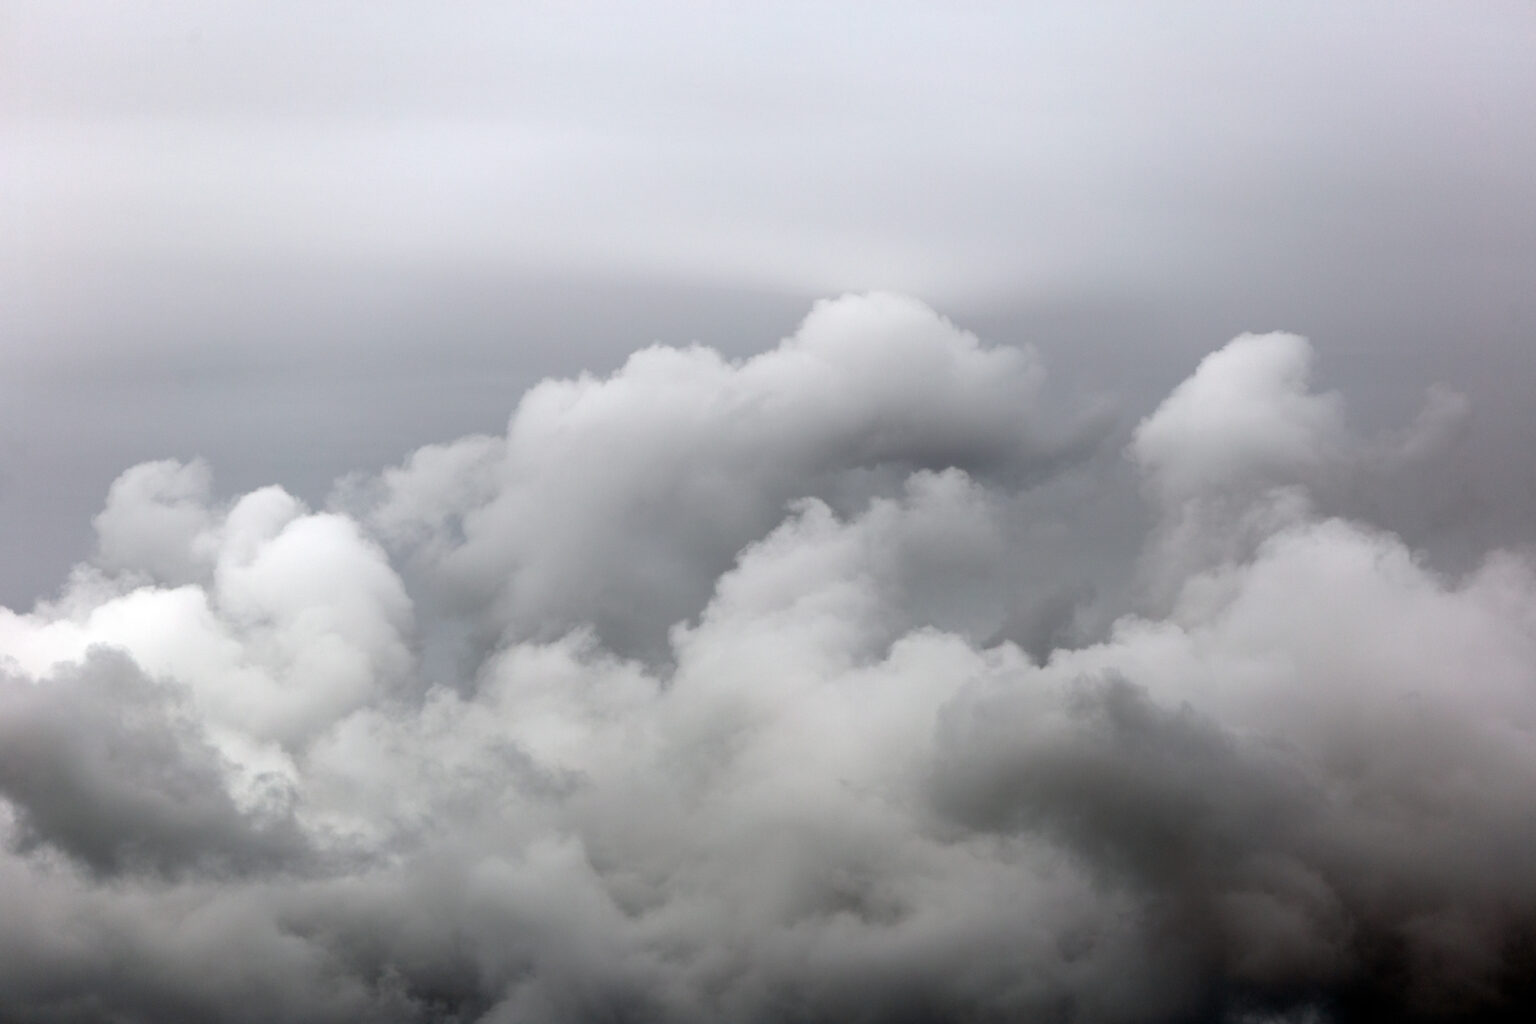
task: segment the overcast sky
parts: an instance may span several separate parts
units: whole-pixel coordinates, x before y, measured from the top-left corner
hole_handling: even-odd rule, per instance
[[[1536,4],[1523,2],[690,4],[0,1],[0,831],[0,988],[0,1019],[246,1019],[249,991],[287,992],[260,1020],[844,1020],[1317,1021],[1522,1012],[1536,912],[1536,747],[1536,411]],[[66,920],[103,940],[47,944]]]
[[[1534,372],[1528,339],[1535,328],[1536,19],[1529,4],[1329,4],[750,5],[453,4],[429,13],[410,3],[12,3],[0,24],[5,186],[0,261],[6,305],[1,503],[8,601],[46,593],[87,540],[86,519],[121,466],[146,457],[210,455],[228,486],[284,481],[317,498],[336,473],[390,461],[412,444],[501,426],[520,389],[546,373],[609,369],[644,343],[705,341],[737,355],[771,347],[818,297],[871,288],[904,290],[1000,340],[1045,345],[1063,372],[1088,364],[1091,389],[1121,391],[1152,375],[1156,386],[1129,398],[1139,414],[1190,358],[1246,328],[1302,331],[1326,352],[1322,373],[1363,375],[1407,405],[1426,379],[1456,374],[1492,389]]]

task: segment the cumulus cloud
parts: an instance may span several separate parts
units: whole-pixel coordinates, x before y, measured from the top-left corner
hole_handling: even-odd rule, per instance
[[[108,648],[93,648],[81,665],[67,665],[39,682],[8,677],[0,681],[0,785],[16,816],[17,840],[23,850],[46,844],[64,852],[101,875],[140,869],[168,873],[196,866],[227,870],[246,870],[301,861],[305,846],[279,794],[243,815],[225,788],[220,760],[175,693],[149,683],[129,658]]]
[[[1203,361],[1127,439],[1153,524],[1093,634],[1053,627],[1027,648],[1007,638],[1029,608],[1051,607],[1061,581],[1037,578],[1095,539],[1063,496],[1095,480],[1106,423],[1042,414],[1043,368],[1028,350],[990,347],[915,301],[885,294],[819,303],[794,335],[753,360],[731,362],[704,348],[645,348],[607,378],[546,381],[526,394],[501,435],[424,448],[382,474],[356,474],[312,510],[276,487],[220,498],[201,463],[152,463],[127,470],[97,520],[98,550],[57,599],[26,612],[0,610],[0,1012],[7,1020],[778,1021],[1346,1021],[1517,1018],[1536,1004],[1536,565],[1521,551],[1490,551],[1472,571],[1433,570],[1398,533],[1361,510],[1372,479],[1404,475],[1453,432],[1465,400],[1435,393],[1414,425],[1395,435],[1362,439],[1349,427],[1343,395],[1316,392],[1311,347],[1295,335],[1243,336]]]
[[[1291,334],[1242,335],[1209,356],[1134,431],[1127,453],[1140,471],[1144,491],[1159,514],[1155,536],[1144,552],[1143,567],[1150,598],[1162,607],[1177,596],[1193,569],[1251,557],[1257,545],[1287,524],[1327,513],[1367,521],[1390,530],[1412,520],[1425,498],[1404,493],[1401,481],[1448,452],[1468,414],[1467,398],[1438,385],[1430,390],[1418,415],[1408,427],[1379,437],[1362,437],[1347,423],[1343,395],[1311,389],[1313,351],[1308,340]]]
[[[769,533],[792,500],[814,495],[846,510],[895,487],[913,470],[958,467],[981,478],[1018,486],[1046,477],[1086,453],[1103,430],[1091,420],[1062,427],[1035,415],[1043,368],[1030,350],[988,347],[921,304],[901,296],[877,294],[818,304],[793,336],[765,354],[734,364],[710,349],[653,347],[637,352],[611,377],[542,382],[522,398],[503,439],[473,438],[423,451],[353,495],[359,517],[377,530],[436,593],[451,601],[452,618],[474,622],[488,640],[556,637],[578,625],[590,625],[613,650],[648,656],[665,654],[666,629],[700,611],[716,580],[744,545]]]
[[[1338,457],[1339,437],[1343,428],[1339,395],[1311,393],[1308,386],[1312,353],[1306,339],[1290,334],[1244,335],[1206,358],[1136,430],[1132,451],[1161,499],[1170,503],[1219,492],[1258,479],[1284,478]]]

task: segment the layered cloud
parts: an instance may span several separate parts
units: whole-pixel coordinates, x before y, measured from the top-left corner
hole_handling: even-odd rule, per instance
[[[1513,1019],[1536,1004],[1536,569],[1526,552],[1498,550],[1455,577],[1433,569],[1373,510],[1377,492],[1453,434],[1463,400],[1438,392],[1400,435],[1363,439],[1350,428],[1344,397],[1312,389],[1309,343],[1291,335],[1242,336],[1209,357],[1132,433],[1123,459],[1099,417],[1047,418],[1042,367],[1028,350],[987,346],[911,299],[876,294],[821,303],[777,349],[738,363],[703,348],[646,348],[609,377],[543,382],[522,398],[503,437],[472,437],[414,452],[396,468],[343,480],[329,509],[310,509],[277,487],[222,499],[202,464],[150,463],[122,474],[97,521],[98,548],[49,603],[0,614],[0,785],[8,852],[0,856],[0,1016],[17,1020],[438,1021],[1179,1021]],[[1060,608],[1061,565],[1094,558],[1098,538],[1070,501],[1107,464],[1138,474],[1152,526],[1115,586]],[[1037,630],[1027,648],[1008,638],[1040,610],[1098,625]]]

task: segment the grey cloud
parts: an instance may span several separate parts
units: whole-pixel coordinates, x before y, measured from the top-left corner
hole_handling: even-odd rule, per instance
[[[190,582],[204,576],[197,547],[210,525],[211,474],[206,464],[199,462],[184,464],[173,461],[140,464],[119,477],[109,492],[104,510],[93,520],[98,541],[98,563],[108,569],[139,571],[158,581],[174,584]]]
[[[0,33],[0,292],[0,820],[0,1021],[510,1021],[1056,1021],[1080,1024],[1336,1024],[1535,1019],[1536,476],[1530,410],[1536,267],[1536,13],[1529,3],[886,5],[507,4],[94,2],[11,0]],[[810,301],[865,288],[910,290],[955,318],[887,293]]]
[[[982,478],[1011,479],[1015,486],[1047,479],[1090,453],[1104,426],[1087,416],[1074,425],[1045,422],[1036,413],[1042,371],[1030,351],[987,347],[921,305],[897,296],[879,294],[820,303],[792,336],[769,352],[735,364],[706,349],[645,349],[609,378],[543,383],[523,397],[503,442],[476,438],[420,452],[406,465],[383,474],[363,512],[385,535],[420,551],[414,562],[450,594],[456,614],[471,606],[490,608],[503,636],[551,636],[587,622],[617,651],[656,656],[668,626],[694,615],[742,546],[769,532],[790,500],[814,494],[852,508],[898,484],[912,469],[960,467]]]
[[[1464,573],[1434,570],[1399,534],[1350,512],[1453,442],[1462,402],[1441,394],[1402,432],[1360,435],[1341,394],[1316,391],[1308,377],[1311,347],[1297,336],[1243,336],[1205,361],[1130,436],[1126,461],[1093,410],[1048,416],[1042,365],[1031,351],[986,345],[913,300],[878,294],[826,302],[774,351],[736,362],[704,348],[647,348],[610,376],[546,381],[527,393],[502,436],[476,435],[418,450],[382,474],[354,473],[323,512],[272,486],[224,500],[198,463],[153,462],[127,471],[106,497],[95,559],[29,614],[0,609],[0,785],[13,841],[0,866],[0,1010],[13,1020],[744,1021],[975,1021],[1178,1022],[1517,1019],[1532,1006],[1529,938],[1536,930],[1535,566],[1517,549],[1492,550]],[[1071,572],[1098,533],[1099,491],[1134,467],[1149,505],[1145,554],[1101,578]]]
[[[1127,888],[1144,901],[1144,939],[1178,951],[1205,981],[1210,1006],[1318,1004],[1347,1021],[1385,1015],[1417,1019],[1521,1012],[1519,976],[1536,919],[1535,878],[1526,864],[1506,858],[1533,808],[1441,804],[1406,776],[1372,779],[1367,792],[1348,767],[1315,764],[1277,737],[1249,737],[1223,728],[1189,707],[1161,709],[1125,680],[1086,680],[1076,683],[1056,706],[1011,709],[992,701],[949,714],[936,791],[941,812],[968,827],[1045,835],[1099,872],[1106,885]],[[1420,743],[1445,743],[1430,733]]]
[[[15,839],[23,851],[42,844],[55,847],[96,872],[109,876],[126,871],[149,871],[173,875],[188,871],[245,872],[299,865],[308,847],[293,820],[282,789],[276,786],[261,804],[243,814],[226,790],[220,759],[177,694],[145,680],[128,657],[98,649],[83,664],[38,681],[8,676],[0,683],[0,790],[18,813]]]
[[[1154,601],[1166,599],[1170,588],[1177,589],[1194,568],[1249,554],[1283,522],[1297,515],[1339,515],[1397,533],[1412,530],[1452,499],[1437,493],[1451,467],[1465,458],[1464,436],[1470,410],[1467,398],[1441,385],[1430,386],[1412,423],[1404,427],[1365,437],[1347,420],[1342,394],[1312,390],[1313,348],[1307,340],[1294,334],[1242,335],[1208,356],[1133,432],[1126,453],[1140,470],[1143,487],[1161,514],[1155,537],[1144,553],[1145,582]]]

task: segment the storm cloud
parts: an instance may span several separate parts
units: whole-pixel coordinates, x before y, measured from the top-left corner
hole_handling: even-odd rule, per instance
[[[1135,428],[1117,433],[1099,405],[1062,412],[1037,351],[987,343],[913,299],[880,293],[821,301],[777,348],[740,360],[702,346],[642,348],[610,375],[541,381],[513,409],[506,432],[422,447],[382,472],[348,474],[319,509],[274,486],[226,496],[204,462],[153,461],[124,471],[95,520],[96,552],[30,612],[0,609],[0,807],[0,1017],[20,1021],[982,1021],[1177,1022],[1524,1019],[1536,992],[1536,567],[1527,548],[1490,548],[1465,572],[1434,567],[1393,525],[1469,412],[1469,400],[1436,388],[1410,423],[1375,434],[1353,427],[1346,395],[1314,388],[1312,345],[1294,334],[1242,335],[1206,357]],[[1081,498],[1113,473],[1133,473],[1146,524],[1137,554],[1115,573],[1064,578],[1061,567],[1096,544]]]

